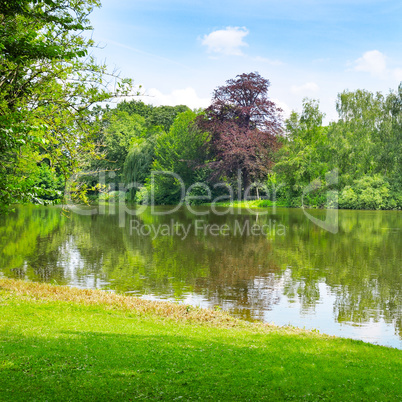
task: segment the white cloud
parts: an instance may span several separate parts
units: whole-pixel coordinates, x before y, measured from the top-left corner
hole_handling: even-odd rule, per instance
[[[368,51],[364,53],[362,57],[356,60],[354,69],[357,71],[367,72],[376,77],[382,77],[385,75],[387,68],[386,58],[384,54],[377,50],[371,50],[373,51]]]
[[[155,88],[144,91],[146,95],[139,98],[145,103],[152,104],[156,106],[165,105],[173,106],[178,105],[187,105],[190,109],[201,108],[209,107],[211,99],[207,98],[202,98],[198,96],[194,88],[188,87],[184,89],[178,89],[174,90],[169,94],[164,94]]]
[[[308,92],[318,92],[320,88],[319,87],[316,83],[312,82],[308,82],[300,86],[292,86],[291,88],[291,92],[296,94]]]
[[[394,79],[397,81],[402,81],[402,68],[388,68],[387,61],[393,61],[388,59],[384,54],[377,50],[364,52],[363,56],[358,59],[354,62],[354,70],[369,73],[374,77],[382,79],[387,79],[389,78]]]
[[[202,38],[202,45],[207,46],[209,53],[214,53],[226,55],[232,55],[239,56],[243,55],[241,48],[249,45],[243,40],[250,32],[244,27],[228,27],[222,30],[217,30],[207,35]]]

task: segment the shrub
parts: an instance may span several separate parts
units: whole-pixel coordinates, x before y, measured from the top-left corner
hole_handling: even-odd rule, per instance
[[[391,196],[390,185],[381,175],[376,175],[370,176],[366,175],[359,179],[354,181],[352,186],[346,186],[342,191],[339,198],[339,208],[356,209],[392,209],[398,207],[398,202],[400,205],[400,201]]]
[[[353,189],[349,186],[346,186],[342,191],[340,194],[339,199],[339,207],[342,208],[349,209],[353,209],[357,208],[357,196]]]

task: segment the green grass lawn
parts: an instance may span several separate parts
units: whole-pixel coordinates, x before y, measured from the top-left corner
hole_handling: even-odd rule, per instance
[[[152,399],[157,400],[212,400],[216,401],[251,400],[269,400],[402,401],[402,351],[290,328],[280,328],[259,324],[250,324],[228,317],[225,313],[208,311],[167,303],[150,302],[98,291],[86,291],[0,279],[0,401],[122,401]]]

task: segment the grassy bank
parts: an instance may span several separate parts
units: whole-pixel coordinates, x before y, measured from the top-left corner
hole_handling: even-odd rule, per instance
[[[78,401],[141,400],[145,399],[168,400],[335,400],[394,401],[402,399],[402,351],[290,328],[282,328],[239,321],[223,313],[169,303],[152,302],[98,291],[79,290],[42,284],[0,279],[0,400],[5,401]]]
[[[285,205],[278,202],[274,202],[270,200],[264,200],[260,199],[262,200],[255,200],[243,201],[245,200],[235,201],[217,202],[213,204],[214,206],[221,207],[245,208],[263,208],[275,206],[285,206]],[[210,206],[213,205],[210,203],[206,203],[202,205]]]

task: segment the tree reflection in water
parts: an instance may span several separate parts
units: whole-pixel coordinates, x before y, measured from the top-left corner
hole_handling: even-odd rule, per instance
[[[261,319],[282,300],[300,303],[300,314],[312,314],[319,303],[326,302],[319,285],[324,283],[330,290],[335,299],[332,307],[334,321],[360,324],[382,320],[392,325],[400,337],[402,325],[402,272],[399,265],[402,260],[402,244],[400,212],[388,211],[339,211],[339,234],[329,233],[311,223],[299,209],[277,209],[275,214],[256,216],[246,212],[217,216],[212,213],[198,218],[183,208],[172,215],[156,216],[147,211],[138,216],[128,216],[124,228],[119,227],[118,215],[62,216],[60,208],[48,207],[18,207],[14,213],[0,219],[0,271],[4,276],[78,286],[108,289],[113,291],[181,300],[187,300],[190,295],[210,306],[218,305],[247,320]],[[193,227],[185,239],[175,236],[142,236],[130,232],[130,222],[133,218],[141,225],[169,225],[173,222]],[[236,223],[242,227],[246,223],[268,224],[270,219],[286,226],[286,233],[283,237],[272,232],[266,236],[250,236],[234,234]],[[229,225],[229,236],[214,236],[200,232],[194,233],[195,219],[203,219],[206,224]],[[318,216],[324,218],[325,211],[313,211]]]

